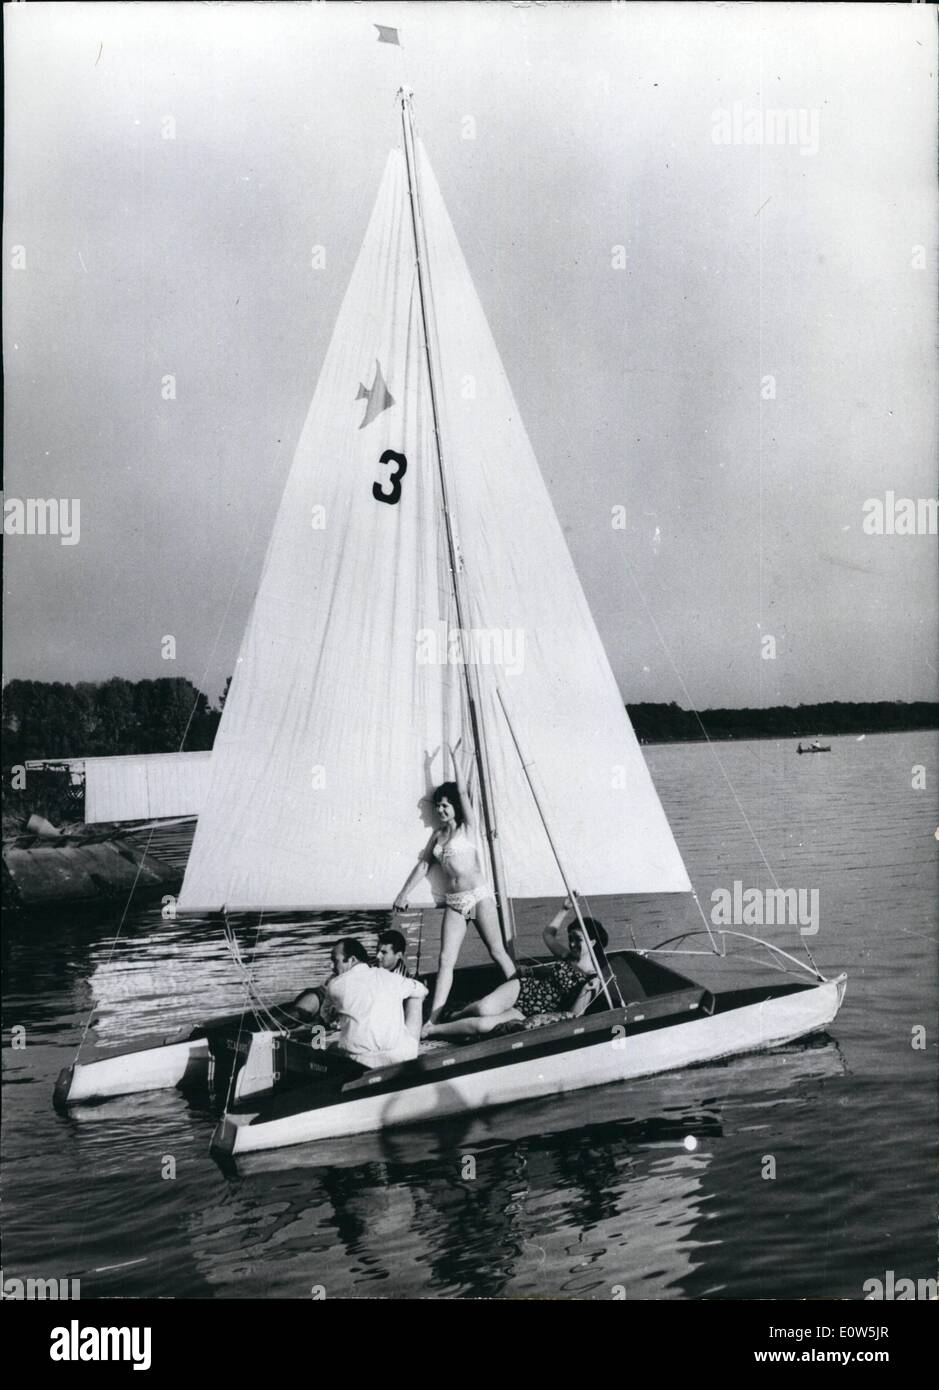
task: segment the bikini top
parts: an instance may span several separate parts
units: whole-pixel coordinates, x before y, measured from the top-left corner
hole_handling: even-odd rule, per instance
[[[449,867],[455,858],[470,858],[475,864],[476,856],[476,848],[469,839],[464,828],[460,825],[445,844],[435,841],[432,852],[434,857],[445,867]]]

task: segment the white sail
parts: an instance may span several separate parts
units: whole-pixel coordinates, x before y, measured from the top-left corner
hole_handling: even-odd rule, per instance
[[[211,775],[180,897],[181,909],[389,906],[430,835],[431,809],[420,801],[433,783],[444,780],[441,746],[460,737],[460,672],[416,661],[416,633],[449,621],[451,586],[440,534],[440,501],[404,156],[391,153],[366,237],[346,293],[278,513],[258,592],[213,750]]]
[[[202,807],[209,776],[211,753],[206,751],[91,757],[84,759],[85,787],[85,824],[198,815]]]
[[[465,733],[461,667],[451,663],[454,614],[404,155],[393,153],[343,305],[279,511],[259,590],[213,751],[211,778],[182,892],[181,909],[389,906],[431,831],[426,791],[445,776],[440,747]],[[483,703],[482,714],[507,891],[515,897],[555,896],[564,890],[496,696],[501,687],[527,759],[535,760],[553,833],[574,887],[583,894],[683,891],[691,887],[621,700],[425,153],[419,149],[420,186],[428,255],[430,326],[448,492],[461,555]]]
[[[436,333],[434,348],[447,468],[473,626],[490,631],[489,653],[502,646],[502,660],[478,662],[498,832],[511,897],[534,897],[564,892],[497,697],[500,686],[525,758],[535,763],[545,809],[571,884],[581,893],[612,894],[690,891],[690,883],[623,704],[492,337],[423,147],[418,144],[421,196]]]

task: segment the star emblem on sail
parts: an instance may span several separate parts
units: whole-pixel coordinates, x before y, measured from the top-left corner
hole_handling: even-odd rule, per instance
[[[384,379],[379,361],[376,358],[375,372],[370,389],[361,382],[355,400],[365,399],[367,403],[364,416],[359,426],[359,430],[365,428],[385,410],[393,406],[395,402]]]

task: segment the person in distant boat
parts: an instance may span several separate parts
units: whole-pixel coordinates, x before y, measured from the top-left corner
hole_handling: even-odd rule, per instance
[[[383,969],[407,978],[412,978],[406,961],[407,945],[404,935],[395,929],[388,929],[379,934],[376,952],[376,964]]]
[[[336,1049],[368,1069],[394,1065],[413,1059],[418,1053],[423,1003],[428,991],[422,983],[388,970],[370,968],[368,953],[360,941],[354,938],[346,938],[336,943],[331,953],[333,976],[326,988],[321,1012],[324,1022],[338,1021],[339,1033]]]
[[[440,823],[394,903],[394,911],[407,911],[408,896],[427,873],[435,860],[439,861],[448,878],[449,891],[445,896],[446,909],[443,918],[440,957],[429,1022],[434,1024],[447,1001],[452,985],[453,973],[465,935],[468,922],[473,921],[490,955],[509,981],[515,973],[515,965],[505,948],[496,911],[493,891],[485,878],[474,840],[476,826],[474,810],[456,757],[456,748],[449,748],[455,780],[437,787],[433,794],[433,803]]]
[[[561,1013],[576,1017],[583,1013],[600,993],[602,984],[594,965],[594,957],[602,967],[602,957],[608,938],[602,924],[592,918],[583,918],[583,932],[577,919],[568,926],[566,946],[561,935],[561,928],[568,914],[569,903],[544,930],[543,938],[549,949],[558,959],[553,963],[523,970],[519,976],[505,982],[489,994],[455,1014],[448,1022],[425,1026],[423,1036],[433,1038],[487,1034],[504,1023],[526,1021],[540,1014]],[[593,949],[592,954],[585,938],[585,933]]]

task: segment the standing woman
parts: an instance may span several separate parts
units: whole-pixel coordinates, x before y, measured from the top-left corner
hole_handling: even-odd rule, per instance
[[[452,988],[453,974],[469,921],[473,921],[490,955],[508,980],[516,974],[516,967],[506,950],[497,916],[493,891],[486,880],[475,844],[476,821],[472,804],[456,758],[456,749],[449,749],[455,781],[445,783],[435,789],[432,800],[441,827],[433,835],[394,903],[394,911],[406,911],[409,893],[426,875],[435,860],[439,861],[448,879],[438,970],[429,1023],[435,1024]]]

